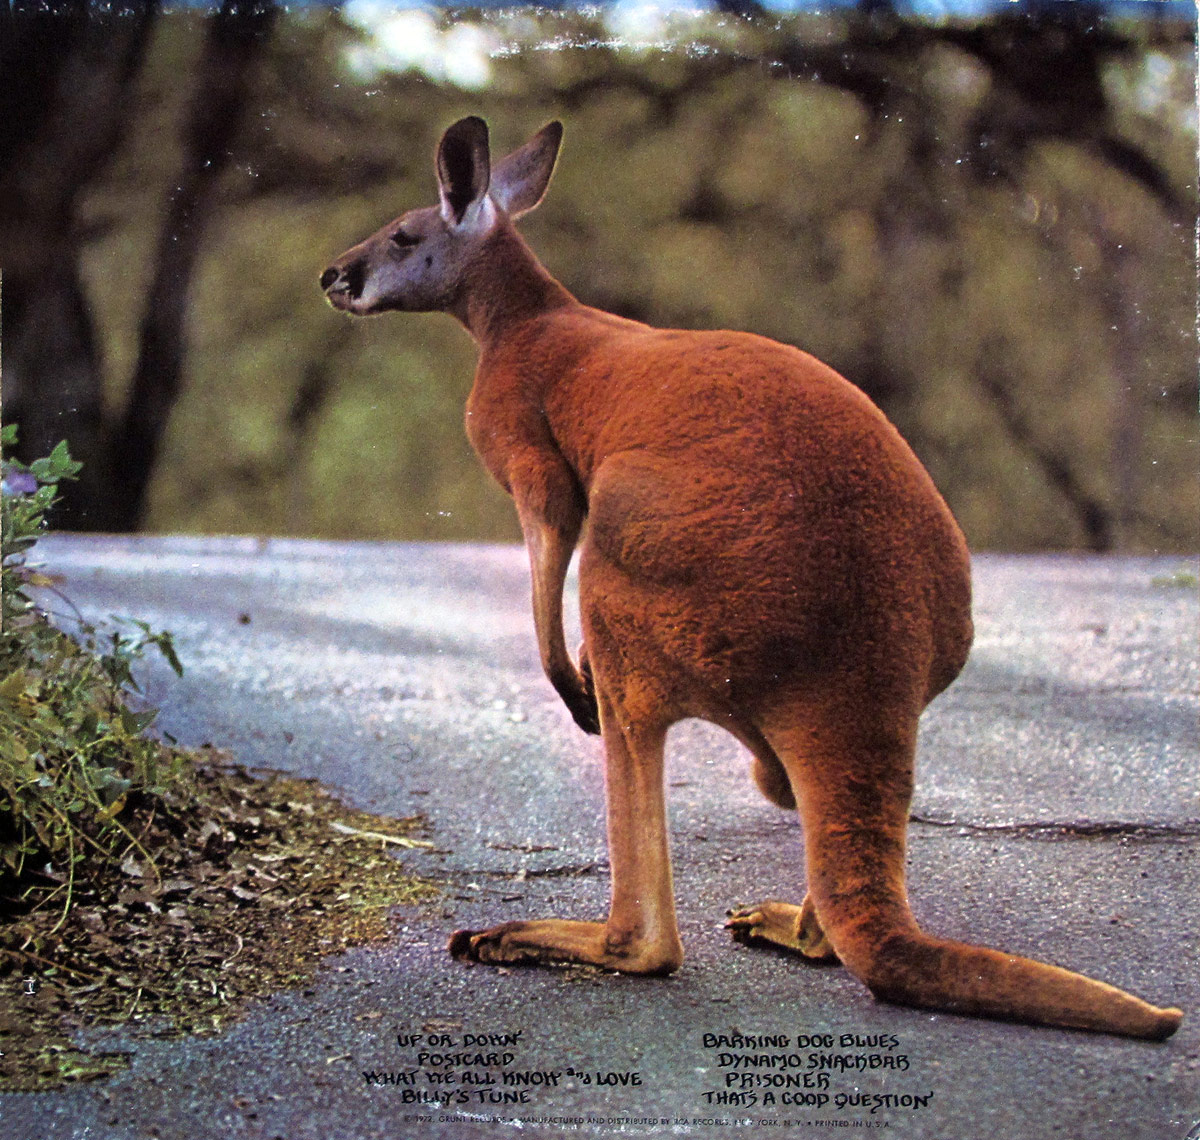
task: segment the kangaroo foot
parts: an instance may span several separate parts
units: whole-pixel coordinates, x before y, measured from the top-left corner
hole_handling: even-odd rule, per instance
[[[748,945],[764,942],[794,951],[809,959],[823,961],[837,961],[837,956],[821,927],[811,900],[807,895],[800,906],[784,902],[769,900],[754,906],[742,908],[731,912],[726,926],[732,933],[735,940]]]
[[[572,962],[594,965],[627,973],[654,975],[668,974],[677,969],[682,960],[682,950],[676,939],[657,946],[646,939],[612,936],[605,923],[551,920],[507,922],[482,932],[459,930],[451,936],[448,946],[450,954],[459,960],[493,964],[542,964]]]

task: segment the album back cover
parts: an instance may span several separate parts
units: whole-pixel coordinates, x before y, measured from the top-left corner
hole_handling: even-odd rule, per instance
[[[1200,1127],[1197,810],[1196,11],[1192,2],[643,3],[454,9],[371,0],[295,5],[11,4],[0,10],[0,269],[2,275],[5,627],[0,646],[0,1133],[9,1138],[487,1138],[505,1136],[778,1136],[875,1129],[910,1138],[1195,1138]]]

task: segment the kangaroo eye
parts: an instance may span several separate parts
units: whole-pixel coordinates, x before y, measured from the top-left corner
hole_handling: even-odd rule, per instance
[[[390,239],[393,244],[401,248],[410,248],[418,244],[421,240],[419,237],[408,234],[402,230],[397,230],[391,235]]]

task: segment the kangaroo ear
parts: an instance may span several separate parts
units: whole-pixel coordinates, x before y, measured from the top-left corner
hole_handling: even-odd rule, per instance
[[[553,121],[544,126],[532,139],[497,163],[492,178],[492,197],[513,219],[537,207],[544,195],[554,169],[564,129],[559,121]]]
[[[461,227],[471,207],[482,203],[487,194],[490,174],[490,163],[487,125],[482,119],[472,116],[459,120],[446,130],[437,148],[436,163],[442,214],[447,223]]]

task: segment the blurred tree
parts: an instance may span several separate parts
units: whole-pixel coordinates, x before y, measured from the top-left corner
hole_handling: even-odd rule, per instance
[[[252,78],[275,19],[276,6],[268,0],[229,0],[211,17],[185,127],[182,162],[160,237],[140,331],[139,352],[128,401],[113,437],[110,480],[116,497],[115,508],[102,527],[123,531],[137,529],[144,515],[147,490],[168,421],[182,384],[186,346],[186,320],[191,281],[215,198],[215,188],[233,156],[232,143],[245,110]]]
[[[216,183],[231,157],[230,144],[246,101],[247,86],[274,19],[275,5],[264,0],[226,0],[210,18],[185,131],[181,163],[158,246],[153,279],[146,294],[137,362],[124,409],[115,415],[107,408],[102,364],[80,279],[78,203],[118,146],[128,122],[129,91],[141,66],[157,5],[144,2],[116,12],[73,0],[61,8],[19,4],[3,9],[0,120],[8,126],[0,136],[0,214],[5,220],[0,262],[5,267],[6,415],[23,426],[20,455],[33,458],[64,437],[84,464],[84,480],[65,490],[57,522],[66,528],[123,531],[136,529],[143,516],[148,483],[181,381],[189,288]]]
[[[1144,39],[1114,28],[1101,2],[1046,3],[1042,0],[1024,0],[989,20],[972,23],[920,23],[900,19],[892,0],[859,0],[846,24],[846,35],[824,41],[805,39],[781,24],[762,56],[781,68],[773,74],[807,78],[854,95],[875,124],[894,116],[912,123],[906,158],[874,217],[884,257],[898,257],[924,233],[953,230],[954,198],[943,193],[948,160],[966,166],[980,181],[1001,181],[1020,193],[1027,179],[1027,162],[1047,140],[1067,141],[1083,148],[1148,192],[1172,222],[1191,228],[1195,212],[1194,187],[1176,187],[1167,166],[1117,131],[1102,73],[1113,59],[1133,58],[1145,50]],[[1005,369],[1005,347],[993,339],[976,373],[981,388],[994,402],[1003,427],[1074,513],[1088,549],[1108,551],[1138,523],[1139,467],[1142,429],[1138,391],[1145,386],[1143,293],[1128,250],[1097,207],[1083,224],[1102,255],[1105,312],[1118,354],[1111,445],[1114,493],[1106,499],[1091,491],[1075,469],[1077,463],[1036,418],[1023,415],[1017,404],[1018,385]],[[938,49],[958,51],[984,69],[977,81],[983,93],[964,128],[956,155],[949,154],[938,133],[944,116],[934,104],[943,95],[924,81],[930,59]],[[919,378],[887,372],[882,330],[862,341],[870,355],[851,366],[856,381],[884,405],[914,388]],[[754,0],[716,0],[719,9],[746,20],[764,20],[769,13]],[[712,220],[728,219],[709,194],[703,197],[703,215]],[[1155,37],[1168,43],[1172,34],[1159,23]]]
[[[671,16],[642,35],[622,23],[624,9],[403,14],[374,25],[328,9],[290,9],[248,53],[239,102],[218,140],[200,122],[223,103],[191,16],[160,17],[126,66],[115,161],[84,166],[72,188],[72,237],[59,242],[103,369],[107,453],[139,469],[122,477],[148,488],[142,518],[149,527],[419,538],[515,538],[511,511],[471,459],[460,425],[473,354],[460,329],[440,318],[351,323],[322,307],[314,283],[326,259],[404,208],[433,201],[431,154],[439,129],[465,112],[490,118],[498,151],[552,116],[567,120],[566,152],[549,199],[525,226],[546,263],[585,301],[661,325],[748,327],[822,355],[882,404],[923,457],[977,546],[1185,549],[1194,543],[1194,199],[1193,27],[1181,21],[1115,20],[1099,5],[1025,4],[979,20],[902,19],[885,0],[818,15],[765,15],[753,0],[727,0],[713,18]],[[22,228],[1,226],[0,262],[14,279],[7,252]],[[25,264],[41,264],[47,239],[34,235]],[[7,417],[21,388],[6,368]],[[463,44],[475,45],[474,70],[461,68]],[[151,409],[145,431],[134,405]]]
[[[28,460],[47,453],[61,438],[69,438],[73,454],[84,463],[83,477],[62,509],[63,525],[82,526],[107,518],[109,500],[107,419],[95,328],[80,276],[79,251],[84,239],[77,214],[81,198],[116,150],[128,124],[128,94],[145,53],[157,5],[133,4],[125,15],[95,10],[84,0],[56,5],[0,5],[0,265],[4,272],[4,414],[22,425],[20,457]]]

